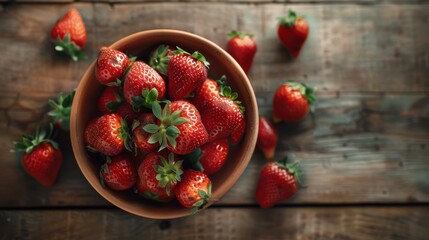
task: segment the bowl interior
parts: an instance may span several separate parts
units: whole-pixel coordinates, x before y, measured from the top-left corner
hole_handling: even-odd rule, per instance
[[[114,43],[111,47],[133,55],[146,62],[151,50],[162,43],[181,47],[189,52],[200,51],[210,63],[209,78],[218,79],[223,75],[227,75],[227,81],[238,94],[245,107],[247,126],[246,132],[241,142],[230,151],[226,164],[220,171],[211,177],[212,183],[212,199],[219,199],[232,187],[244,170],[250,159],[256,143],[258,114],[256,100],[250,83],[246,75],[232,57],[217,45],[199,36],[185,32],[173,30],[151,30],[137,33],[124,38]],[[157,219],[169,219],[189,215],[189,210],[181,206],[177,201],[167,204],[160,204],[146,200],[130,191],[123,192],[113,191],[103,187],[100,183],[98,175],[100,164],[89,157],[85,149],[83,138],[84,129],[89,121],[97,115],[97,110],[95,102],[104,87],[96,80],[94,72],[95,62],[90,65],[79,84],[72,107],[70,131],[73,149],[77,162],[84,175],[97,192],[113,204],[124,210],[137,215]]]

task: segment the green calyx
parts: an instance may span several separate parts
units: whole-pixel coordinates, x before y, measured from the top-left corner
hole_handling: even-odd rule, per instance
[[[310,108],[311,112],[314,112],[315,108],[316,98],[314,94],[315,89],[316,88],[302,83],[299,83],[290,81],[285,84],[295,90],[299,90],[301,94],[305,97],[310,105]]]
[[[228,33],[228,36],[231,38],[238,37],[242,39],[247,36],[248,37],[253,38],[253,34],[249,34],[237,31],[232,31]]]
[[[123,100],[120,94],[118,93],[120,92],[116,92],[114,93],[116,101],[111,101],[106,104],[106,108],[110,110],[110,112],[116,112],[117,109],[122,105],[123,101]]]
[[[81,48],[72,41],[71,41],[69,32],[64,36],[64,40],[59,37],[54,41],[55,49],[56,51],[65,53],[65,54],[70,56],[74,62],[75,61],[76,61],[87,58],[87,56],[83,51],[82,53]]]
[[[299,185],[301,185],[300,176],[302,175],[302,171],[301,171],[299,162],[287,163],[288,159],[288,157],[286,157],[284,158],[278,162],[278,165],[282,168],[286,169],[288,172],[289,173],[293,175],[296,181]]]
[[[23,152],[28,153],[32,152],[35,147],[44,142],[47,142],[51,144],[55,149],[59,148],[57,143],[51,139],[54,137],[54,128],[52,124],[51,125],[50,123],[48,133],[44,130],[36,129],[36,130],[33,134],[29,135],[23,135],[22,137],[22,141],[20,142],[15,142],[15,144],[14,149],[10,150],[13,152]]]
[[[171,112],[170,103],[168,101],[163,110],[159,102],[155,101],[152,105],[152,111],[156,118],[160,121],[160,125],[154,124],[148,124],[143,127],[144,130],[153,135],[148,139],[148,143],[153,144],[158,142],[160,145],[159,151],[165,149],[168,145],[174,148],[176,147],[176,139],[180,134],[180,130],[176,127],[189,121],[189,119],[180,116],[181,110]]]
[[[185,54],[189,55],[193,58],[198,60],[199,61],[203,63],[206,68],[209,68],[210,64],[206,59],[204,55],[197,51],[196,51],[191,54],[187,52],[181,48],[176,46],[177,50],[175,50],[174,49],[173,54]]]
[[[124,146],[127,151],[132,152],[134,151],[134,147],[132,141],[132,140],[127,123],[124,119],[121,118],[120,123],[121,121],[121,127],[119,130],[119,136],[124,139]]]
[[[164,75],[167,75],[167,66],[170,60],[170,57],[167,55],[169,47],[167,45],[163,44],[162,44],[154,51],[150,57],[149,65],[160,73]]]
[[[207,189],[207,191],[202,190],[198,190],[198,195],[199,195],[201,199],[193,204],[192,206],[191,213],[192,215],[196,213],[210,200],[211,196],[211,183],[209,183]]]
[[[73,99],[75,94],[75,90],[74,90],[69,93],[65,95],[61,94],[59,96],[57,100],[58,101],[55,101],[51,99],[49,100],[49,104],[52,110],[48,113],[48,115],[53,117],[53,122],[61,122],[61,126],[60,124],[61,129],[65,130],[69,130],[70,116]]]
[[[158,97],[158,92],[156,88],[151,88],[153,89],[143,89],[141,95],[142,96],[134,96],[131,98],[134,111],[138,112],[144,107],[151,109],[154,102],[156,102]]]
[[[238,93],[232,91],[231,87],[226,84],[226,80],[227,80],[225,75],[223,75],[217,82],[219,86],[219,94],[232,100],[237,104],[239,108],[241,113],[244,114],[245,110],[245,108],[242,103],[242,102],[238,100]]]
[[[190,166],[191,168],[196,170],[199,171],[203,172],[204,171],[204,167],[202,165],[199,161],[203,154],[201,149],[199,148],[198,148],[189,154],[185,155],[187,162]]]
[[[156,173],[157,173],[156,178],[158,181],[158,186],[165,188],[166,190],[167,195],[170,196],[171,186],[173,184],[177,184],[180,180],[181,182],[181,175],[183,174],[183,170],[181,168],[182,164],[182,160],[175,162],[174,159],[174,154],[170,153],[168,157],[168,162],[165,158],[161,157],[160,156],[161,164],[162,165],[158,165],[154,166],[154,169]]]
[[[280,17],[279,20],[280,24],[286,26],[290,27],[291,29],[294,26],[296,22],[299,18],[304,18],[301,16],[297,15],[295,11],[291,10],[289,10],[287,16]]]

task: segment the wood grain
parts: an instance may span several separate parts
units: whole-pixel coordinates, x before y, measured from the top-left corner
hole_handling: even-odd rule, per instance
[[[429,234],[427,223],[429,219],[429,207],[348,207],[330,208],[306,207],[304,208],[278,208],[266,210],[260,209],[238,208],[221,209],[217,208],[209,209],[190,217],[163,222],[141,218],[126,213],[120,210],[69,210],[41,211],[21,210],[0,212],[0,238],[5,239],[28,239],[32,238],[45,239],[101,239],[134,239],[138,238],[151,239],[223,239],[227,240],[231,239],[345,239],[350,240],[381,239],[401,240],[405,239],[424,240]]]
[[[380,94],[341,94],[337,95],[319,94],[319,103],[313,118],[309,117],[299,124],[278,124],[280,140],[276,153],[278,159],[287,155],[291,155],[301,162],[305,175],[303,181],[306,186],[293,199],[283,204],[342,203],[398,203],[429,202],[429,166],[428,162],[429,148],[429,96],[420,94],[405,95],[401,94],[384,95]],[[40,186],[22,171],[18,155],[8,152],[14,140],[18,140],[21,132],[31,131],[38,124],[49,119],[45,116],[47,99],[52,95],[26,96],[0,93],[0,98],[4,104],[0,111],[7,117],[0,127],[0,166],[4,173],[0,175],[0,207],[36,206],[82,206],[109,205],[90,186],[83,177],[78,168],[73,157],[67,133],[62,134],[61,144],[65,153],[64,165],[57,183],[53,188],[47,189]],[[257,148],[248,167],[236,185],[224,197],[218,204],[223,205],[235,204],[240,205],[255,204],[254,194],[260,169],[265,162],[261,153]],[[266,92],[265,98],[259,97],[260,114],[270,117],[271,92]],[[21,183],[10,189],[10,181]]]
[[[266,92],[288,79],[302,80],[316,85],[324,92],[427,92],[429,88],[429,51],[429,38],[427,30],[429,5],[397,4],[366,5],[322,4],[312,5],[298,4],[269,4],[185,3],[101,4],[80,3],[72,5],[39,4],[37,8],[30,4],[5,5],[1,11],[2,34],[0,44],[10,47],[4,49],[0,61],[0,69],[3,74],[4,83],[1,91],[12,92],[21,91],[48,92],[52,93],[68,90],[76,86],[85,69],[96,57],[98,49],[104,45],[108,45],[122,37],[138,31],[157,28],[172,28],[194,32],[224,46],[227,40],[226,33],[233,29],[254,33],[259,46],[254,66],[249,75],[255,89],[260,92]],[[88,45],[86,49],[89,59],[75,64],[53,53],[52,46],[49,42],[49,32],[54,23],[71,6],[77,7],[81,12],[88,29]],[[292,61],[276,37],[276,18],[286,13],[289,8],[293,8],[307,16],[311,29],[310,36],[300,58]]]

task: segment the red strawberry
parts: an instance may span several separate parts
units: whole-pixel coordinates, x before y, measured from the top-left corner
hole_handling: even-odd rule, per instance
[[[51,39],[55,44],[55,50],[63,52],[71,57],[75,61],[87,57],[81,50],[85,47],[87,39],[85,25],[79,12],[75,9],[70,9],[63,18],[56,23],[52,30],[51,35]]]
[[[183,173],[182,178],[176,188],[176,197],[183,206],[187,208],[192,208],[192,213],[194,213],[204,206],[210,199],[211,195],[211,182],[207,175],[202,172],[191,169],[188,169]]]
[[[95,75],[98,80],[101,84],[112,86],[120,86],[120,80],[125,73],[128,67],[134,59],[130,60],[126,54],[120,51],[107,47],[101,47],[98,55],[96,68],[95,69]]]
[[[200,88],[197,89],[194,100],[193,101],[195,105],[200,111],[203,123],[209,135],[209,142],[227,137],[239,127],[243,129],[242,122],[244,119],[243,114],[244,108],[241,104],[241,102],[237,100],[238,94],[232,91],[230,87],[226,85],[226,78],[224,75],[220,80],[216,81],[209,79],[205,80]],[[240,131],[238,135],[241,135]]]
[[[292,82],[288,82],[278,87],[276,91],[274,96],[273,105],[273,119],[276,123],[282,120],[288,122],[295,122],[300,120],[304,118],[308,113],[310,109],[310,105],[316,101],[313,93],[315,89],[311,87],[304,84]]]
[[[52,186],[55,182],[62,163],[62,155],[61,151],[58,147],[58,144],[50,139],[53,128],[51,124],[51,132],[46,136],[46,132],[37,130],[33,135],[23,135],[23,141],[15,143],[15,151],[20,151],[24,152],[22,159],[22,164],[26,172],[41,184],[45,186]]]
[[[117,155],[122,152],[125,148],[129,151],[132,151],[129,141],[129,135],[126,124],[119,115],[113,113],[111,114],[107,114],[100,117],[95,121],[91,121],[89,125],[85,128],[84,138],[87,145],[92,149],[94,149],[105,155],[109,156],[113,156]]]
[[[75,94],[75,90],[74,90],[69,93],[65,95],[61,94],[59,96],[57,100],[58,101],[55,101],[51,99],[49,100],[49,104],[52,110],[48,113],[48,115],[53,117],[53,121],[56,127],[58,127],[64,130],[68,131],[70,127],[70,116],[73,99]]]
[[[280,23],[278,27],[278,36],[280,40],[285,47],[292,56],[296,58],[299,56],[301,49],[305,42],[309,33],[309,28],[308,24],[303,17],[299,16],[293,11],[290,10],[287,17],[280,18]]]
[[[251,34],[246,34],[236,31],[232,31],[227,35],[231,38],[227,43],[227,51],[240,65],[246,74],[252,66],[254,57],[256,53],[257,49],[257,45]]]
[[[142,113],[133,123],[132,129],[134,137],[135,144],[137,148],[146,152],[150,152],[160,147],[158,142],[152,144],[148,142],[148,141],[151,136],[151,134],[147,132],[143,129],[144,126],[148,124],[156,124],[156,118],[154,114],[150,113]]]
[[[246,130],[246,123],[244,115],[242,115],[242,117],[237,127],[231,134],[231,140],[232,144],[238,144],[242,138]]]
[[[260,174],[257,188],[256,193],[256,200],[260,207],[264,208],[268,208],[280,202],[289,199],[298,191],[299,176],[301,173],[297,162],[289,164],[286,164],[286,159],[282,162],[270,162],[265,165],[262,170]]]
[[[175,54],[173,54],[174,49],[171,46],[163,44],[159,46],[152,52],[152,53],[150,57],[149,65],[157,71],[165,78],[167,75],[167,67],[171,57]]]
[[[125,120],[128,125],[131,125],[135,119],[139,116],[139,113],[135,111],[134,110],[132,106],[125,102],[117,108],[116,112],[121,118]]]
[[[191,55],[182,49],[178,48],[179,49],[173,53],[177,54],[170,58],[167,69],[168,77],[168,94],[171,100],[178,100],[183,99],[194,91],[207,77],[207,69],[209,65],[204,56],[200,52],[195,52]]]
[[[259,127],[258,134],[257,145],[263,152],[265,156],[268,160],[272,160],[274,156],[275,149],[277,144],[278,136],[277,130],[274,127],[265,117],[260,116],[259,119]]]
[[[115,112],[121,104],[122,100],[122,98],[120,95],[120,88],[118,87],[106,87],[103,91],[98,99],[98,109],[104,114]]]
[[[124,85],[123,94],[127,102],[133,106],[138,111],[142,106],[151,107],[152,102],[156,100],[160,100],[164,97],[166,89],[164,80],[155,70],[145,63],[140,61],[135,61],[132,65],[130,69],[126,75]]]
[[[154,143],[158,142],[161,145],[160,150],[167,148],[174,153],[182,155],[190,153],[200,146],[207,142],[208,138],[207,132],[201,120],[199,112],[195,106],[189,102],[184,100],[179,100],[167,104],[162,111],[161,106],[156,101],[152,106],[153,113],[158,119],[158,124],[147,124],[143,129],[152,135],[147,142]]]
[[[138,168],[139,180],[137,187],[138,192],[147,198],[162,202],[166,202],[174,199],[176,186],[178,182],[181,181],[182,169],[182,161],[176,160],[173,153],[169,153],[167,158],[167,152],[158,153],[154,152],[148,154]]]
[[[226,162],[229,148],[228,141],[225,137],[225,139],[218,140],[211,142],[205,144],[196,150],[188,156],[193,168],[197,170],[201,171],[210,176],[219,171],[223,166]]]
[[[129,156],[125,154],[121,154],[111,158],[107,157],[107,162],[101,166],[100,173],[102,184],[107,185],[110,189],[115,190],[126,190],[131,188],[135,183],[137,179],[137,174],[135,166],[133,162]]]

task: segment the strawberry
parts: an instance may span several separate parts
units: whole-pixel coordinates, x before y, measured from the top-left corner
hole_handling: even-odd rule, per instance
[[[77,61],[86,57],[86,56],[81,50],[86,46],[87,37],[85,25],[80,14],[76,9],[72,8],[66,13],[64,17],[55,24],[51,32],[51,40],[54,41],[56,51],[63,52],[71,57],[73,61]]]
[[[314,94],[314,88],[304,84],[293,82],[288,82],[278,87],[275,93],[273,101],[273,118],[274,122],[278,122],[282,120],[288,122],[295,122],[300,120],[304,118],[312,108],[311,104],[313,104],[316,100]]]
[[[22,159],[22,164],[26,172],[41,184],[47,187],[52,186],[55,182],[62,164],[62,153],[58,146],[58,144],[51,139],[52,135],[53,126],[51,125],[50,131],[47,135],[45,131],[42,131],[37,130],[33,135],[23,135],[22,142],[16,142],[14,151],[20,151],[24,152]]]
[[[156,124],[156,118],[154,114],[150,113],[142,113],[138,118],[134,120],[132,127],[132,128],[135,144],[137,148],[146,152],[150,152],[160,147],[158,142],[152,144],[148,142],[148,141],[151,136],[151,134],[150,134],[143,129],[144,126],[148,124]]]
[[[98,55],[97,62],[95,70],[95,75],[98,80],[101,84],[112,86],[120,86],[120,80],[125,73],[131,62],[135,60],[133,59],[130,60],[126,54],[118,50],[113,49],[108,47],[101,47]]]
[[[226,162],[229,148],[228,144],[228,140],[226,138],[210,142],[205,144],[187,156],[192,165],[192,168],[201,171],[210,176],[219,171],[223,166]]]
[[[101,166],[100,173],[100,179],[103,185],[105,185],[113,190],[126,190],[131,188],[136,182],[137,178],[137,174],[135,166],[133,162],[129,156],[125,154],[121,154],[111,158],[107,157],[106,163]]]
[[[257,146],[263,151],[264,155],[268,160],[272,160],[274,156],[275,149],[277,144],[278,136],[277,130],[274,127],[265,117],[261,116],[259,118],[259,126],[257,142]]]
[[[151,67],[145,63],[140,61],[136,61],[131,67],[125,77],[123,90],[123,94],[127,102],[132,105],[135,110],[139,111],[142,106],[151,107],[152,102],[156,100],[160,100],[164,97],[166,89],[165,83],[163,78]]]
[[[242,115],[241,119],[238,124],[237,128],[231,133],[231,140],[232,144],[238,144],[242,138],[246,130],[246,123],[244,115]]]
[[[253,38],[253,35],[239,32],[233,31],[228,34],[230,38],[228,42],[226,48],[228,53],[237,61],[246,74],[251,68],[253,63],[253,60],[257,50],[257,44]]]
[[[103,91],[98,99],[98,103],[97,105],[99,110],[104,114],[112,113],[116,111],[121,104],[122,102],[122,98],[120,94],[120,88],[115,86],[111,87],[106,87]]]
[[[292,197],[296,193],[298,189],[299,177],[301,173],[298,162],[292,163],[286,163],[287,159],[285,159],[281,162],[268,162],[263,168],[260,173],[256,193],[256,200],[260,207],[264,208],[268,208],[280,202],[288,199]]]
[[[171,57],[175,54],[173,54],[174,49],[171,46],[163,44],[159,46],[152,52],[152,53],[150,57],[149,65],[162,75],[164,77],[168,76],[167,75],[167,67]]]
[[[103,115],[94,121],[91,121],[87,126],[85,130],[84,139],[86,143],[90,149],[95,150],[105,155],[110,156],[114,156],[119,154],[125,149],[131,152],[132,148],[130,144],[130,137],[128,131],[126,122],[117,114],[113,113],[109,114]]]
[[[156,124],[148,124],[143,127],[146,132],[152,134],[148,141],[150,143],[155,143],[157,142],[161,145],[160,150],[167,148],[176,154],[180,154],[182,155],[190,153],[200,146],[207,142],[208,138],[207,132],[201,120],[200,113],[194,105],[185,100],[180,100],[167,103],[163,110],[158,102],[154,102],[152,106],[152,111],[158,120]]]
[[[125,120],[128,125],[131,125],[135,119],[139,116],[139,113],[133,110],[135,109],[130,105],[127,103],[125,102],[117,108],[116,113],[117,114],[123,119]]]
[[[209,65],[204,56],[200,52],[195,52],[191,55],[182,49],[178,47],[176,51],[174,51],[175,55],[171,57],[167,67],[168,79],[168,94],[171,100],[179,100],[184,98],[193,92],[196,88],[200,86],[203,81],[207,78],[207,69]]]
[[[289,10],[288,16],[280,18],[280,22],[278,28],[278,37],[282,43],[286,48],[291,55],[296,58],[298,57],[303,46],[306,40],[309,33],[309,27],[307,21],[303,17],[299,16],[293,11]]]
[[[211,181],[205,173],[191,169],[187,169],[183,174],[179,183],[176,188],[176,198],[184,207],[188,208],[192,208],[191,213],[196,213],[200,209],[210,200],[211,196]]]
[[[232,91],[230,87],[226,85],[226,77],[224,76],[217,81],[209,79],[205,80],[201,86],[197,90],[193,102],[200,111],[203,123],[209,135],[209,142],[227,137],[238,127],[243,128],[242,123],[244,120],[243,114],[245,110],[240,101],[237,100],[238,94]]]
[[[51,99],[49,100],[49,104],[51,108],[51,111],[47,113],[49,114],[48,115],[53,117],[53,121],[56,127],[58,127],[64,130],[68,131],[70,127],[70,116],[73,99],[75,94],[75,90],[74,90],[69,93],[65,95],[61,94],[59,96],[57,100],[58,101],[55,101]]]
[[[162,202],[167,202],[175,198],[175,190],[179,181],[181,181],[182,169],[182,160],[178,161],[174,155],[175,154],[164,151],[160,153],[153,152],[148,154],[138,168],[139,182],[137,185],[138,192],[147,198]]]

